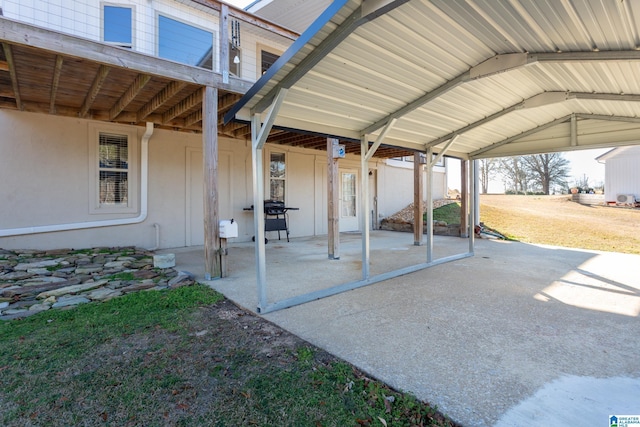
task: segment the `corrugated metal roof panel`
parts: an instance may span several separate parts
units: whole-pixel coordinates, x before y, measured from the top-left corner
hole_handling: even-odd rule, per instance
[[[558,120],[566,120],[572,113],[640,118],[640,68],[639,33],[640,2],[529,0],[419,0],[382,2],[396,7],[377,18],[345,32],[344,23],[361,4],[361,0],[351,0],[321,29],[316,29],[306,46],[292,53],[290,62],[275,73],[269,82],[258,82],[254,96],[243,104],[247,107],[267,104],[262,98],[280,86],[290,89],[275,124],[357,138],[366,129],[374,138],[389,117],[400,118],[387,136],[389,143],[414,149],[431,144],[441,148],[455,133],[460,135],[450,149],[464,155],[479,155],[478,151],[497,153],[568,149],[567,122],[550,126]],[[628,140],[628,122],[618,128],[602,127],[604,133],[578,133],[587,145],[607,145],[606,137],[616,141]],[[303,66],[306,56],[319,54],[319,61],[311,67]],[[339,38],[340,43],[324,50],[317,48],[333,38]],[[583,116],[578,123],[585,129],[595,117]],[[291,72],[299,72],[301,77],[288,81]],[[619,139],[607,134],[620,133]],[[638,98],[619,96],[633,94]]]

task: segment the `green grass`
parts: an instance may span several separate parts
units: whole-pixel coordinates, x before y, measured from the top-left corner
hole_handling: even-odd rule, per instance
[[[433,219],[436,221],[442,221],[448,224],[460,224],[461,213],[461,209],[460,204],[456,202],[437,208],[433,210]],[[422,219],[426,220],[426,213]]]
[[[0,322],[0,426],[32,425],[191,426],[353,426],[366,425],[377,426],[452,425],[427,405],[369,378],[349,365],[297,339],[284,339],[278,344],[280,334],[273,326],[238,309],[209,288],[198,285],[166,291],[140,292],[98,304],[86,304],[70,310],[50,310],[22,320]]]

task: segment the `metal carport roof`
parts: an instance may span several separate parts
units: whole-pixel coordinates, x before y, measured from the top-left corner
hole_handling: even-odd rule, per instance
[[[432,152],[468,159],[637,144],[640,124],[640,36],[639,32],[640,2],[592,0],[335,0],[225,116],[225,122],[236,119],[252,121],[253,205],[260,206],[264,197],[262,148],[272,125],[361,141],[361,212],[368,212],[367,161],[381,143],[426,153],[428,175],[433,167]],[[362,280],[268,304],[267,298],[263,216],[254,211],[259,312],[280,309],[473,255],[473,219],[476,197],[469,198],[469,252],[433,261],[431,208],[427,214],[427,258],[424,263],[371,277],[369,273],[369,215],[361,215],[362,245]],[[469,194],[474,194],[475,178],[469,179]],[[469,176],[474,177],[476,162],[470,162]],[[431,193],[427,191],[427,206],[431,207]]]
[[[336,0],[328,8],[225,117],[227,121],[234,117],[248,120],[252,112],[265,112],[281,88],[289,89],[273,125],[357,139],[366,133],[373,141],[392,117],[398,119],[386,135],[385,144],[423,151],[430,146],[437,152],[455,135],[459,135],[447,153],[466,159],[635,144],[640,126],[640,2],[601,0]]]

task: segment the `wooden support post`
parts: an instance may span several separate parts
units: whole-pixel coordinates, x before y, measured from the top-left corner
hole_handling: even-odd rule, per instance
[[[469,220],[468,211],[469,194],[468,179],[468,161],[464,160],[461,160],[461,207],[460,230],[460,237],[468,237],[468,218]]]
[[[423,171],[423,166],[421,162],[421,152],[415,152],[414,155],[414,227],[414,246],[421,246],[423,242],[423,233],[424,229],[423,222],[423,188],[424,184]]]
[[[339,187],[338,164],[338,159],[333,159],[333,146],[339,143],[338,139],[327,138],[327,172],[328,190],[327,194],[328,202],[328,259],[340,259],[339,218]]]
[[[220,257],[221,263],[220,261],[221,271],[221,277],[228,277],[227,260],[228,250],[227,243],[227,239],[225,238],[220,238]]]
[[[213,87],[205,87],[203,101],[203,156],[204,178],[204,242],[205,264],[205,280],[221,277],[220,241],[219,234],[219,214],[218,205],[219,201],[218,182],[218,141],[217,126],[218,116],[217,112],[218,98],[218,89]]]

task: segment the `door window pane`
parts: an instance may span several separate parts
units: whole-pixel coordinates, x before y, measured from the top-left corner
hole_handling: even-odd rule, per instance
[[[286,172],[285,153],[270,153],[270,199],[285,202],[285,184]]]
[[[342,173],[342,192],[341,217],[356,217],[356,173]]]

